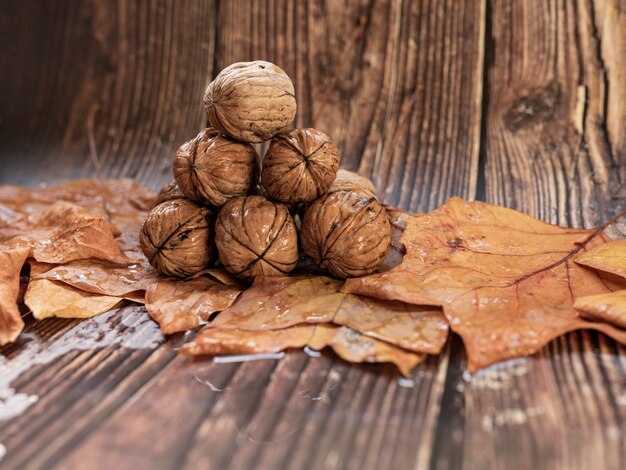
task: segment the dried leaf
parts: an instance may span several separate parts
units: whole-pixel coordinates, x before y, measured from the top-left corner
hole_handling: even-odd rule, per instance
[[[68,318],[90,318],[112,309],[121,302],[124,298],[93,294],[76,289],[64,284],[42,279],[37,279],[41,274],[49,270],[51,266],[45,263],[30,262],[31,270],[31,278],[25,294],[24,301],[31,311],[36,319],[40,320],[51,317]]]
[[[208,276],[202,276],[193,279],[183,280],[172,278],[161,278],[155,283],[149,286],[146,295],[146,307],[150,317],[156,321],[164,334],[170,334],[194,328],[207,321],[212,313],[226,309],[233,303],[242,290],[238,287],[226,285]]]
[[[303,277],[275,277],[257,278],[252,287],[245,291],[234,305],[224,311],[211,323],[210,327],[219,328],[232,328],[246,330],[278,330],[305,323],[333,323],[346,326],[358,332],[416,352],[425,352],[433,354],[440,352],[447,338],[448,328],[447,322],[439,308],[418,306],[397,302],[384,301],[340,292],[342,282],[323,276],[305,276]]]
[[[405,377],[410,375],[411,370],[425,360],[426,354],[410,352],[387,343],[363,335],[345,326],[339,327],[327,324],[317,325],[314,335],[307,344],[312,348],[320,350],[326,347],[331,347],[338,356],[349,362],[368,362],[372,363],[387,362],[394,363]]]
[[[314,323],[331,322],[345,295],[338,292],[342,284],[341,282],[327,277],[320,276],[294,277],[256,277],[252,287],[245,291],[234,305],[223,312],[212,322],[210,326],[251,330],[270,329],[280,329],[303,323]]]
[[[560,334],[580,328],[590,328],[602,331],[623,342],[626,338],[625,333],[609,326],[582,320],[573,307],[574,299],[587,295],[610,292],[602,280],[593,272],[579,266],[572,261],[579,252],[605,242],[607,238],[590,230],[567,229],[545,223],[510,209],[455,198],[433,213],[415,216],[407,213],[398,213],[394,216],[407,224],[400,241],[408,248],[402,263],[389,271],[347,281],[343,291],[388,299],[395,299],[414,304],[442,306],[452,329],[462,337],[467,350],[469,370],[474,371],[496,362],[533,353]]]
[[[576,259],[577,263],[591,267],[626,278],[626,239],[609,242],[595,247],[590,250],[580,254]]]
[[[221,328],[203,328],[193,340],[183,345],[180,350],[182,353],[195,356],[206,355],[259,354],[275,352],[290,348],[300,348],[306,346],[312,336],[315,329],[315,325],[298,325],[284,330],[268,330],[258,331]]]
[[[123,298],[88,293],[65,285],[46,280],[30,281],[24,300],[36,319],[40,320],[51,317],[68,318],[90,318],[110,310],[121,302]]]
[[[610,293],[593,295],[578,298],[574,304],[574,307],[582,312],[583,316],[609,323],[621,328],[626,328],[626,290],[622,290]]]
[[[449,330],[448,323],[440,309],[434,307],[416,306],[402,302],[390,301],[384,301],[362,296],[348,294],[334,318],[333,323],[348,327],[368,337],[376,338],[411,351],[433,354],[440,353],[447,339]]]
[[[41,280],[56,281],[93,294],[98,294],[102,296],[119,297],[143,304],[145,299],[147,309],[152,318],[159,323],[164,333],[169,334],[194,328],[207,320],[211,313],[224,309],[231,305],[243,288],[221,269],[210,269],[205,271],[203,275],[190,280],[181,280],[159,276],[144,258],[143,262],[127,266],[117,266],[102,262],[83,260],[52,267],[44,272],[35,273],[32,277],[37,282]]]
[[[142,300],[144,296],[143,292],[151,285],[155,284],[160,277],[144,258],[143,262],[126,266],[113,265],[109,263],[92,260],[81,260],[53,267],[45,272],[35,275],[33,279],[44,279],[61,282],[86,292],[97,294],[119,297],[128,296],[136,292],[140,293]]]
[[[7,185],[0,186],[0,207],[4,207],[0,214],[0,220],[7,221],[11,220],[11,213],[16,218],[37,213],[59,201],[68,202],[83,207],[93,213],[119,220],[123,220],[133,214],[131,218],[135,219],[137,214],[146,213],[154,206],[156,199],[156,193],[152,190],[141,185],[135,181],[130,179],[108,180],[85,179],[43,188],[30,188]]]
[[[0,240],[6,240],[16,237],[28,241],[31,247],[31,256],[40,262],[53,263],[65,263],[79,259],[96,259],[107,260],[122,263],[132,262],[121,250],[116,241],[109,223],[100,216],[93,215],[81,207],[63,202],[58,202],[41,212],[34,215],[22,218],[0,226]]]
[[[626,278],[614,274],[599,270],[596,270],[596,274],[600,277],[609,290],[614,291],[622,290],[626,289]]]
[[[15,340],[23,328],[24,324],[18,309],[17,302],[20,289],[20,272],[29,252],[29,248],[27,244],[21,241],[17,240],[13,242],[5,244],[0,244],[0,265],[2,268],[0,271],[0,346],[6,344]]]
[[[10,222],[25,216],[33,215],[48,208],[57,202],[66,202],[80,206],[92,214],[101,216],[115,227],[114,232],[119,233],[118,242],[123,251],[139,251],[138,238],[139,228],[147,213],[154,206],[156,199],[156,193],[152,190],[141,185],[131,179],[111,180],[104,180],[86,179],[44,188],[36,189],[5,185],[0,187],[0,222]]]
[[[155,269],[151,267],[144,256],[141,261],[135,264],[124,266],[114,265],[109,263],[90,260],[80,260],[53,267],[45,272],[35,275],[33,279],[44,279],[61,282],[86,292],[112,296],[121,297],[138,302],[143,303],[145,291],[151,286],[164,279]],[[191,277],[210,276],[224,284],[242,288],[242,284],[231,276],[224,269],[210,268]]]
[[[425,355],[407,351],[376,339],[364,336],[346,327],[324,324],[322,325],[298,325],[280,330],[266,330],[256,331],[205,327],[196,338],[182,347],[181,352],[192,355],[254,354],[276,352],[286,349],[308,346],[315,349],[333,348],[340,357],[351,362],[390,362],[395,364],[403,375],[407,376],[413,368],[425,359]]]
[[[52,264],[33,263],[33,276],[55,268],[54,263],[83,262],[84,267],[90,264],[109,265],[95,260],[106,260],[117,263],[108,269],[118,269],[119,276],[128,275],[128,269],[119,264],[132,262],[121,249],[138,250],[137,234],[145,214],[154,205],[155,193],[130,180],[103,181],[84,180],[42,189],[33,189],[10,186],[0,186],[0,243],[0,258],[4,267],[0,285],[0,344],[14,340],[23,326],[16,304],[19,294],[20,270],[28,253],[38,261]],[[33,279],[28,286],[24,298],[38,318],[53,316],[87,317],[108,310],[118,303],[122,297],[137,301],[143,299],[143,292],[136,291],[116,292],[117,296],[88,294],[64,285],[44,279]]]

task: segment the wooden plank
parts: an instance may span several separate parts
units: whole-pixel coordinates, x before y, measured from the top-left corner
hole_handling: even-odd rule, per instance
[[[201,97],[213,70],[213,55],[215,31],[215,3],[191,0],[154,2],[122,2],[111,4],[102,2],[66,1],[41,3],[29,0],[8,2],[6,7],[14,21],[8,21],[0,31],[0,41],[10,46],[1,56],[3,69],[16,72],[3,74],[0,81],[4,95],[0,141],[11,143],[0,148],[0,159],[13,165],[3,165],[0,171],[1,181],[27,185],[41,184],[98,174],[104,177],[134,177],[142,182],[156,186],[171,179],[170,161],[179,145],[194,136],[205,121]],[[47,34],[33,34],[44,30]]]
[[[155,187],[170,179],[169,160],[177,147],[205,124],[199,99],[208,81],[222,67],[234,61],[261,58],[278,61],[294,79],[300,105],[298,125],[316,125],[336,138],[343,153],[343,166],[372,175],[379,188],[386,188],[386,201],[411,209],[430,210],[453,194],[473,198],[477,179],[481,105],[484,1],[465,2],[353,0],[345,3],[314,1],[203,2],[194,0],[106,4],[68,0],[42,6],[32,1],[10,1],[6,10],[17,20],[0,28],[0,41],[11,46],[0,57],[4,70],[20,69],[24,74],[0,74],[0,88],[8,99],[2,110],[0,156],[0,182],[33,185],[96,174],[108,177],[130,176]],[[177,335],[155,349],[156,333],[137,334],[149,325],[142,308],[123,309],[108,320],[118,342],[140,338],[129,347],[117,344],[68,353],[47,364],[32,367],[13,383],[16,389],[40,398],[26,413],[0,426],[0,441],[7,449],[2,468],[70,468],[75,467],[172,468],[221,465],[231,461],[246,468],[251,465],[338,468],[422,467],[430,463],[448,365],[448,352],[415,371],[413,388],[403,388],[387,367],[351,366],[328,354],[315,358],[292,352],[283,360],[227,365],[187,362],[172,350],[184,338]],[[59,341],[80,344],[88,323],[57,321],[31,322],[28,329],[51,347]],[[28,345],[20,343],[1,350],[13,359]],[[218,392],[196,379],[195,375],[225,391]],[[31,31],[48,31],[50,35],[33,35]]]
[[[600,223],[625,206],[619,190],[623,188],[626,157],[623,147],[625,114],[623,96],[623,55],[625,11],[615,2],[537,1],[491,1],[489,8],[485,97],[485,146],[482,163],[485,169],[484,194],[487,201],[513,207],[554,223],[590,227]],[[462,410],[456,418],[462,434],[460,443],[452,449],[457,462],[468,468],[592,468],[624,468],[626,456],[623,446],[626,420],[624,368],[626,364],[625,350],[606,337],[588,333],[575,333],[555,341],[536,358],[486,371],[468,381],[458,377],[454,397],[462,403]]]
[[[354,467],[370,454],[355,452],[346,454],[345,449],[354,440],[383,436],[382,429],[387,432],[414,431],[399,436],[398,443],[414,452],[426,418],[433,403],[432,388],[441,387],[443,367],[433,360],[416,375],[416,389],[399,387],[393,372],[386,368],[350,366],[328,354],[312,361],[303,353],[292,352],[280,361],[272,360],[241,364],[188,363],[184,358],[177,359],[163,370],[159,378],[122,406],[100,429],[89,436],[62,460],[63,468],[80,468],[86,456],[123,468],[154,466],[158,468],[191,468],[223,468],[230,463],[236,468],[250,468],[258,464],[261,468],[300,468],[304,466],[337,468]],[[379,445],[373,445],[370,465],[378,460],[392,462],[400,456]],[[154,429],[164,430],[155,436]],[[383,419],[388,425],[380,426]],[[409,415],[407,408],[415,411]]]
[[[176,356],[171,347],[158,347],[163,337],[141,307],[126,307],[117,313],[107,314],[85,322],[52,320],[34,323],[29,327],[21,345],[13,346],[13,352],[8,354],[9,370],[26,370],[12,385],[21,393],[31,394],[37,400],[26,413],[14,419],[0,429],[0,440],[8,451],[2,462],[8,468],[30,466],[50,466],[39,462],[52,462],[77,440],[92,430],[116,408],[126,401]]]
[[[219,6],[216,46],[216,71],[233,62],[264,58],[279,63],[294,80],[299,107],[297,119],[298,126],[314,126],[332,136],[341,150],[342,166],[371,176],[387,202],[414,210],[427,210],[438,206],[453,194],[474,198],[477,177],[482,89],[482,28],[484,16],[484,2],[416,2],[361,0],[345,2],[283,2],[225,2]]]
[[[576,226],[594,226],[605,220],[607,213],[616,212],[619,207],[610,202],[623,184],[618,169],[624,166],[624,151],[620,147],[625,131],[623,125],[626,113],[622,107],[608,115],[609,91],[619,89],[615,98],[620,100],[620,84],[611,84],[608,72],[623,69],[623,56],[609,56],[616,63],[605,65],[601,50],[623,42],[623,35],[616,30],[617,25],[623,24],[624,13],[615,8],[600,20],[595,18],[593,4],[563,1],[548,4],[538,3],[496,2],[492,5],[491,36],[492,61],[489,66],[487,78],[488,82],[486,136],[486,200],[506,204],[549,221]],[[600,37],[602,24],[606,25],[604,32],[615,36]],[[609,136],[609,126],[616,135]]]

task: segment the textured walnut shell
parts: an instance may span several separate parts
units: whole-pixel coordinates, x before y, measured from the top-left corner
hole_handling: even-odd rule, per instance
[[[172,182],[164,186],[158,193],[156,205],[160,204],[167,201],[177,199],[181,199],[185,197],[184,195],[174,180]]]
[[[369,197],[358,191],[336,191],[316,200],[305,212],[301,229],[301,245],[306,254],[311,257],[318,267],[328,271],[337,278],[344,278],[362,276],[374,272],[383,260],[391,240],[391,228],[385,210],[374,197]]]
[[[261,196],[247,196],[233,199],[223,206],[219,213],[216,223],[216,241],[220,260],[226,270],[240,277],[249,278],[257,276],[277,276],[286,274],[294,269],[298,261],[298,238],[293,219],[284,205],[274,203]]]
[[[184,195],[190,199],[205,204],[221,207],[231,198],[247,194],[256,187],[258,180],[258,156],[254,148],[249,144],[236,141],[216,132],[210,128],[206,128],[194,139],[187,142],[178,149],[173,165],[173,172],[177,183]]]
[[[295,90],[291,80],[281,68],[269,62],[261,61],[235,63],[222,70],[206,90],[204,97],[204,103],[207,119],[214,128],[238,140],[256,143],[268,140],[291,124],[296,114]]]
[[[175,199],[163,203],[154,208],[148,215],[140,231],[140,246],[152,266],[164,275],[180,277],[187,277],[205,269],[216,260],[214,241],[213,214],[211,209],[200,206],[191,201],[184,199]]]
[[[374,184],[367,178],[351,171],[341,169],[337,171],[337,176],[327,192],[332,192],[346,190],[359,191],[370,197],[376,197],[376,190]]]
[[[261,183],[271,197],[279,201],[287,203],[311,202],[326,192],[333,182],[337,174],[339,163],[339,151],[328,135],[314,129],[308,129],[294,129],[280,134],[274,137],[264,157],[261,174]]]

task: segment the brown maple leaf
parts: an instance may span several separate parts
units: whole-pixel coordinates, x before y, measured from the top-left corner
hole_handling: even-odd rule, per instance
[[[351,362],[389,362],[395,364],[403,375],[408,376],[411,370],[425,359],[425,354],[411,352],[376,339],[362,335],[348,327],[329,324],[309,325],[302,324],[279,330],[243,330],[223,328],[204,328],[194,340],[182,346],[181,352],[190,355],[253,354],[277,352],[290,348],[300,348],[306,346],[319,350],[329,346],[342,358]]]
[[[626,333],[611,326],[582,320],[573,305],[575,299],[586,295],[611,292],[604,281],[594,272],[577,265],[573,260],[578,253],[606,242],[607,238],[598,230],[568,229],[548,224],[513,210],[478,202],[469,202],[454,198],[431,214],[415,215],[398,212],[393,216],[405,224],[405,230],[400,240],[408,250],[402,262],[390,271],[347,281],[343,291],[416,304],[442,306],[452,329],[462,337],[467,351],[469,371],[475,371],[496,362],[533,353],[557,336],[576,329],[590,328],[602,331],[625,343]]]
[[[364,335],[416,352],[439,353],[445,343],[448,333],[448,324],[439,308],[418,306],[397,302],[382,301],[366,297],[339,292],[343,282],[323,276],[258,277],[252,286],[242,294],[235,304],[219,314],[208,328],[230,328],[249,331],[278,330],[305,323],[332,323],[348,327]]]

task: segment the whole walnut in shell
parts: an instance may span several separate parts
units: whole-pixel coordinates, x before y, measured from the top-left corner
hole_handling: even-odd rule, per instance
[[[291,124],[296,114],[295,90],[291,80],[281,68],[269,62],[261,61],[235,63],[223,69],[208,87],[204,96],[204,103],[207,119],[214,128],[238,140],[256,143],[268,140]]]
[[[226,203],[231,198],[246,194],[256,187],[258,179],[258,156],[254,148],[249,144],[233,140],[217,132],[213,129],[207,128],[200,132],[196,138],[183,144],[178,150],[173,165],[173,172],[177,183],[183,193],[187,198],[202,203],[219,207]]]
[[[385,210],[374,197],[368,196],[358,191],[337,191],[328,194],[312,203],[305,213],[301,229],[301,240],[302,248],[318,267],[328,271],[337,278],[344,278],[362,276],[374,272],[383,260],[391,241],[391,228]]]
[[[240,277],[249,278],[257,276],[278,276],[287,274],[295,268],[298,261],[298,238],[293,219],[284,205],[273,203],[260,195],[234,198],[224,205],[220,211],[216,223],[216,241],[220,260],[226,270]]]
[[[284,132],[274,137],[264,157],[261,174],[261,183],[271,197],[279,201],[287,203],[311,202],[326,192],[333,182],[337,174],[339,163],[339,153],[337,147],[327,135],[310,127],[309,129],[295,129]]]
[[[141,229],[139,239],[141,248],[151,265],[161,273],[165,275],[180,277],[188,277],[205,269],[216,260],[216,254],[214,244],[213,211],[186,199],[176,199],[164,202],[155,207],[148,215]]]
[[[371,197],[376,197],[376,190],[374,184],[367,178],[356,173],[343,169],[339,169],[335,180],[327,191],[332,192],[344,190],[359,191]]]
[[[156,204],[157,205],[167,201],[176,199],[180,199],[185,197],[184,195],[178,186],[175,181],[173,181],[161,188],[158,194]]]

